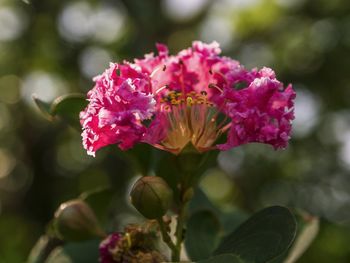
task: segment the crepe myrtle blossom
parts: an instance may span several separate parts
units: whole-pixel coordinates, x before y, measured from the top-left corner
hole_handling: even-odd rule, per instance
[[[111,63],[109,68],[102,74],[94,77],[95,86],[87,93],[89,104],[80,115],[81,124],[83,128],[82,134],[84,147],[90,155],[95,155],[96,150],[111,144],[117,144],[121,150],[126,150],[141,142],[146,143],[163,150],[178,154],[188,145],[192,145],[199,153],[214,149],[225,150],[252,142],[271,144],[276,149],[286,147],[291,134],[291,122],[294,117],[294,103],[295,93],[289,84],[285,89],[282,82],[277,80],[274,71],[269,68],[246,70],[238,61],[219,55],[221,51],[217,42],[207,44],[197,41],[189,48],[181,51],[176,55],[169,55],[166,45],[157,44],[158,55],[148,54],[142,59],[137,59],[133,62]],[[226,136],[224,141],[218,142],[222,135]]]

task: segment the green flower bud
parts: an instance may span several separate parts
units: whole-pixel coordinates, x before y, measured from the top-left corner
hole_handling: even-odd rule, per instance
[[[82,200],[77,199],[62,203],[55,213],[54,223],[56,231],[62,239],[69,241],[81,241],[90,239],[98,237],[104,237],[105,235],[104,231],[102,230],[94,213],[90,207]]]
[[[159,218],[165,214],[169,208],[171,204],[173,196],[173,192],[166,182],[160,177],[154,176],[146,176],[139,179],[134,185],[132,189],[130,194],[131,198],[131,202],[138,211],[144,216],[149,219]]]

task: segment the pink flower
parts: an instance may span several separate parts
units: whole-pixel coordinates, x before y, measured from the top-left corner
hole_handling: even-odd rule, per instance
[[[101,75],[94,78],[95,86],[88,94],[89,105],[80,115],[83,131],[82,136],[85,149],[92,155],[101,147],[115,143],[123,150],[131,148],[135,143],[144,142],[178,155],[187,145],[192,145],[197,151],[202,152],[212,149],[226,150],[244,144],[252,142],[267,143],[277,149],[286,147],[290,137],[291,122],[294,117],[294,103],[295,93],[290,84],[286,89],[276,78],[274,71],[268,68],[247,70],[238,62],[227,57],[221,57],[219,46],[216,42],[209,44],[194,42],[192,48],[181,51],[176,56],[170,56],[165,45],[157,45],[159,55],[149,54],[143,59],[138,59],[131,63],[113,64]],[[222,144],[217,144],[218,137],[227,135],[227,141]]]

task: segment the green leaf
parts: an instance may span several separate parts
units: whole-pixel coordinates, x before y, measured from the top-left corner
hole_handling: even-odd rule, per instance
[[[307,249],[312,243],[317,235],[319,230],[319,219],[316,217],[308,216],[304,218],[300,218],[299,223],[300,221],[302,222],[296,239],[288,254],[288,257],[282,262],[287,263],[292,263],[296,262],[299,258]]]
[[[79,121],[79,113],[87,106],[88,102],[83,94],[73,93],[74,94],[69,94],[61,96],[57,98],[50,104],[43,101],[38,98],[33,94],[33,99],[38,108],[45,118],[52,121],[55,116],[59,117],[70,125],[79,130],[82,130]]]
[[[108,212],[113,200],[113,196],[114,194],[112,188],[101,188],[95,190],[82,193],[79,198],[85,201],[90,207],[94,212],[99,222],[103,225],[107,222]]]
[[[197,153],[189,152],[184,152],[177,156],[173,154],[164,151],[155,151],[155,155],[154,170],[156,175],[162,177],[169,185],[173,189],[174,193],[175,200],[179,199],[178,198],[178,186],[180,182],[185,188],[189,188],[195,186],[200,177],[206,169],[216,163],[217,151],[211,151],[208,153],[201,155]]]
[[[31,251],[28,258],[27,263],[43,263],[51,252],[52,251],[58,246],[62,245],[64,243],[60,240],[46,235],[42,235],[39,239],[34,246]]]
[[[194,194],[193,198],[190,200],[188,210],[189,208],[189,213],[192,214],[202,210],[209,210],[217,214],[219,213],[219,209],[211,202],[207,196],[203,191],[201,188],[197,187]]]
[[[72,259],[66,254],[64,252],[63,248],[56,248],[56,249],[52,251],[52,252],[46,261],[43,262],[47,263],[74,263]]]
[[[293,263],[297,261],[308,248],[312,243],[316,236],[319,230],[319,219],[316,217],[314,217],[307,213],[303,211],[297,210],[295,213],[298,224],[298,229],[295,241],[288,251],[287,251],[277,258],[270,262],[273,263]]]
[[[223,254],[204,260],[198,261],[198,263],[245,263],[245,261],[244,261],[235,255],[233,254]]]
[[[156,163],[154,165],[155,174],[163,178],[173,190],[174,198],[175,202],[180,200],[180,194],[178,186],[178,179],[180,175],[180,173],[176,160],[176,156],[170,153],[163,151],[156,151],[155,154],[155,159]]]
[[[131,149],[127,151],[122,152],[123,157],[127,159],[130,163],[137,173],[139,173],[144,176],[147,176],[151,170],[153,164],[154,154],[154,148],[148,144],[141,143],[143,144],[138,144],[136,145]]]
[[[219,151],[209,151],[203,154],[199,153],[195,150],[187,150],[193,148],[193,146],[186,148],[176,157],[177,166],[178,166],[180,170],[180,179],[182,183],[188,186],[196,186],[204,172],[210,168],[216,165],[216,162]]]
[[[295,218],[287,208],[278,206],[274,206],[262,210],[255,214],[224,239],[214,253],[215,255],[226,254],[235,254],[247,261],[258,263],[263,263],[273,259],[280,255],[288,249],[295,238],[297,225],[296,224]]]
[[[228,212],[221,212],[219,216],[219,219],[223,227],[224,233],[226,235],[232,232],[233,231],[246,220],[248,219],[248,215],[244,212],[243,211],[236,208],[235,210]]]
[[[98,247],[101,240],[90,240],[90,241],[75,243],[70,243],[62,247],[56,249],[51,253],[46,262],[47,263],[99,263],[98,259],[99,255]]]
[[[72,126],[76,128],[81,129],[81,127],[79,121],[79,113],[87,106],[88,102],[83,94],[69,94],[58,97],[54,100],[51,106],[51,111],[50,111],[52,116],[58,116]]]
[[[189,203],[189,213],[190,215],[203,210],[208,210],[212,212],[216,215],[220,222],[223,228],[224,234],[231,233],[235,229],[243,222],[248,218],[247,214],[242,211],[238,209],[231,211],[227,212],[222,211],[216,206],[212,203],[202,189],[198,187],[196,189],[193,197]]]
[[[198,260],[208,258],[212,253],[219,242],[219,237],[221,228],[220,223],[217,218],[212,212],[208,211],[202,211],[196,213],[190,217],[187,226],[185,244],[186,250],[188,254],[192,260]]]
[[[46,119],[51,121],[52,120],[51,109],[51,104],[43,101],[38,98],[34,93],[32,96],[34,103],[35,103],[39,110]]]

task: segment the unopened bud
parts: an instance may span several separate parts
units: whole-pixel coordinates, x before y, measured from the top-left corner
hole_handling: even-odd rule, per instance
[[[165,214],[169,208],[172,201],[173,193],[171,189],[168,185],[161,177],[155,176],[146,176],[139,179],[134,185],[132,190],[130,194],[132,203],[137,210],[144,216],[149,219],[159,218]]]
[[[104,231],[102,230],[94,213],[90,207],[83,201],[78,199],[66,202],[60,205],[60,206],[55,213],[55,227],[58,233],[62,239],[69,241],[80,241],[87,240],[93,238],[100,237],[104,237],[105,235]]]

